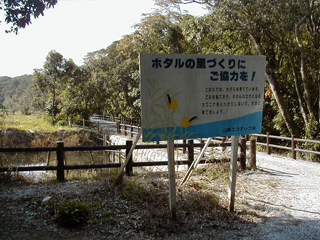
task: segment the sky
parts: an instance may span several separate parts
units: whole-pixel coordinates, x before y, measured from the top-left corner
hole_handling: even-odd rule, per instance
[[[87,53],[96,51],[109,46],[115,41],[120,40],[124,35],[131,34],[134,30],[133,25],[141,22],[143,13],[151,13],[155,8],[153,0],[58,0],[58,4],[52,9],[46,10],[43,16],[32,20],[32,24],[28,26],[24,29],[20,29],[18,35],[11,33],[4,33],[11,27],[2,21],[0,28],[0,76],[5,76],[14,77],[26,74],[33,74],[34,70],[42,68],[46,57],[52,49],[60,53],[67,59],[71,58],[78,65],[82,65],[83,59]],[[191,4],[184,8],[191,14],[200,16],[206,12],[199,4]]]

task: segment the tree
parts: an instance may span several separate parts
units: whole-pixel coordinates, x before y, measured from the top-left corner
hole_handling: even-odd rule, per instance
[[[73,72],[72,76],[68,80],[67,86],[63,92],[61,98],[62,103],[61,114],[67,117],[77,118],[84,119],[89,119],[92,114],[99,110],[99,102],[104,98],[100,98],[100,95],[103,93],[99,84],[91,79],[91,73],[84,67],[77,67]]]
[[[8,113],[5,107],[1,104],[0,105],[0,125],[3,125],[6,117],[8,116]]]
[[[40,15],[44,15],[45,9],[53,8],[57,4],[57,0],[0,0],[0,10],[3,10],[5,13],[5,22],[8,24],[12,24],[10,30],[6,30],[6,32],[13,32],[17,34],[20,28],[24,28],[32,22],[31,20],[32,16],[37,19]]]
[[[47,93],[48,99],[47,110],[50,122],[51,121],[54,125],[57,121],[57,116],[60,111],[59,103],[60,101],[59,96],[63,90],[67,85],[68,79],[71,75],[76,66],[72,60],[67,60],[59,53],[55,51],[50,51],[47,56],[44,65],[44,69],[36,69],[33,75],[34,82],[37,88],[42,92]]]
[[[309,138],[314,138],[318,136],[319,130],[320,106],[319,101],[320,97],[319,52],[319,35],[320,25],[319,21],[320,11],[320,2],[316,0],[306,0],[298,1],[284,0],[280,1],[260,0],[248,0],[244,1],[236,0],[158,0],[158,5],[164,5],[167,9],[170,4],[175,7],[180,4],[197,3],[203,4],[210,10],[211,24],[217,28],[237,35],[243,49],[249,49],[249,45],[243,45],[243,41],[244,37],[248,39],[251,46],[255,48],[255,54],[267,55],[267,59],[266,74],[268,82],[266,96],[271,97],[272,101],[276,101],[279,113],[284,121],[287,131],[282,127],[279,117],[275,116],[274,120],[274,126],[280,126],[283,134],[290,134],[298,136],[305,136]],[[234,41],[234,44],[239,45],[239,41]]]
[[[100,95],[100,102],[105,104],[99,106],[100,111],[115,116],[139,119],[141,111],[139,76],[139,53],[148,52],[168,53],[183,52],[186,44],[182,33],[182,29],[179,26],[178,22],[172,22],[169,17],[160,15],[158,12],[145,17],[141,23],[137,25],[134,33],[129,35],[124,36],[121,40],[115,42],[105,49],[100,50],[93,53],[88,54],[85,60],[85,67],[91,71],[91,77],[90,81],[101,87],[99,92],[103,91],[104,95]]]
[[[159,13],[147,14],[141,23],[136,25],[134,35],[134,49],[140,49],[140,52],[165,53],[184,53],[186,49],[186,45],[187,43],[182,31],[182,29],[176,16],[172,17],[169,15],[164,16]]]

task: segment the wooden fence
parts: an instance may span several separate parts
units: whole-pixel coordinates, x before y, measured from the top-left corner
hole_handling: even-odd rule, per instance
[[[64,171],[67,170],[82,169],[113,168],[117,168],[121,167],[121,163],[110,163],[92,164],[70,165],[65,165],[64,153],[70,151],[102,151],[119,150],[126,149],[126,156],[128,155],[132,145],[132,141],[128,140],[125,145],[97,146],[84,146],[72,147],[64,146],[64,142],[57,142],[56,147],[33,147],[11,148],[8,147],[0,148],[0,152],[14,153],[19,152],[56,152],[57,164],[56,166],[24,166],[4,167],[0,167],[0,172],[34,171],[45,170],[52,170],[57,172],[57,181],[65,181],[65,176]],[[175,144],[175,148],[188,148],[188,156],[187,160],[179,160],[174,163],[177,165],[181,165],[186,164],[190,166],[194,159],[194,148],[198,147],[200,148],[204,147],[204,143],[196,143],[192,140],[189,140],[185,143],[179,144]],[[133,167],[155,166],[168,165],[167,161],[138,162],[133,161],[132,155],[126,167],[126,175],[132,175],[133,171]],[[137,145],[134,149],[152,149],[167,148],[166,144],[152,144],[148,145]],[[241,153],[240,157],[241,165],[245,167],[245,161],[246,151],[245,140],[244,138],[240,145]],[[231,142],[224,142],[218,143],[210,143],[209,147],[223,147],[223,148],[231,146]],[[199,163],[204,163],[208,161],[202,159]]]
[[[299,148],[298,143],[309,143],[316,144],[320,145],[320,141],[307,139],[295,138],[295,136],[289,137],[270,135],[270,133],[265,134],[267,135],[261,134],[254,134],[246,136],[245,137],[247,140],[250,136],[264,138],[267,140],[264,142],[258,142],[254,139],[246,144],[251,148],[251,162],[255,162],[255,158],[256,152],[255,154],[256,145],[265,146],[267,149],[267,154],[271,154],[272,148],[286,150],[291,151],[291,155],[293,159],[297,159],[297,153],[302,152],[316,155],[320,155],[320,151],[316,151]],[[132,137],[137,134],[138,130],[140,126],[129,125],[124,123],[117,122],[117,132],[122,133],[127,136],[129,135]],[[291,145],[290,147],[281,145],[271,144],[271,139],[278,139],[283,141],[287,141]],[[220,137],[221,141],[225,141],[226,138],[221,138]]]
[[[251,141],[246,145],[250,145],[251,159],[251,163],[254,164],[255,160],[255,149],[256,145],[265,146],[268,154],[271,154],[272,149],[279,149],[287,151],[291,151],[291,155],[293,159],[297,159],[297,153],[306,153],[318,156],[320,156],[320,152],[312,150],[307,149],[303,149],[303,144],[310,143],[316,145],[320,145],[320,141],[307,139],[295,138],[295,136],[289,137],[270,135],[270,133],[265,134],[255,134],[249,135],[245,137],[246,139],[251,138],[251,139],[262,138],[266,138],[265,142],[261,142],[257,141],[255,142]],[[94,118],[104,120],[117,122],[117,132],[122,133],[127,136],[131,136],[132,137],[137,134],[140,127],[140,121],[131,119],[113,117],[109,116],[96,115]],[[285,142],[285,144],[272,144],[272,139],[277,139]],[[99,130],[99,121],[96,128]],[[314,145],[313,148],[317,148]],[[320,158],[318,157],[318,162]]]
[[[118,133],[122,133],[126,136],[130,135],[130,137],[134,137],[132,136],[137,135],[140,128],[140,126],[136,126],[131,124],[130,125],[123,123],[117,122],[117,131]]]
[[[291,151],[291,157],[295,160],[297,156],[297,152],[310,153],[308,154],[320,155],[320,152],[318,151],[309,150],[305,149],[299,148],[297,143],[306,143],[319,144],[320,146],[320,141],[307,139],[295,138],[295,136],[289,137],[270,135],[270,133],[265,134],[267,135],[261,134],[252,134],[251,136],[263,138],[267,139],[266,140],[265,142],[256,142],[256,145],[265,146],[267,150],[267,154],[271,154],[272,150],[272,148],[285,150],[290,151]],[[290,146],[285,146],[273,144],[271,144],[271,139],[278,139],[284,141],[286,141],[287,145],[292,145]]]
[[[121,117],[106,116],[102,115],[95,115],[91,118],[98,119],[113,122],[118,122],[122,124],[138,126],[141,126],[141,124],[140,120],[127,118]]]

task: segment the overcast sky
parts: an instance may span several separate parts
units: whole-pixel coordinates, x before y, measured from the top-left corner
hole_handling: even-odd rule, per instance
[[[51,50],[55,50],[63,55],[67,59],[72,58],[76,64],[81,65],[83,59],[86,54],[106,47],[116,40],[120,40],[122,36],[133,32],[133,25],[140,22],[143,13],[151,13],[155,8],[153,0],[58,0],[58,4],[52,9],[45,11],[45,15],[33,20],[32,24],[20,30],[18,35],[4,33],[11,27],[3,22],[0,26],[0,76],[6,76],[13,77],[25,74],[32,74],[35,68],[42,68],[47,55]],[[187,8],[191,14],[200,15],[205,12],[199,4],[193,4]]]

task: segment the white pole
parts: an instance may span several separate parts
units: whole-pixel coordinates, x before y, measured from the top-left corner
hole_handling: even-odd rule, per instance
[[[231,151],[230,171],[229,174],[229,211],[232,212],[234,211],[235,196],[236,182],[237,164],[238,146],[238,142],[239,136],[232,136]]]
[[[169,205],[171,213],[171,216],[172,220],[176,220],[176,195],[175,176],[175,171],[174,152],[174,142],[173,140],[169,140],[167,143],[168,164],[169,190]]]

